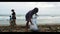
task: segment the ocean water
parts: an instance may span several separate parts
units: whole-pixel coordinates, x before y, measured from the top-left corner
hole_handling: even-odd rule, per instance
[[[43,24],[50,24],[48,25],[53,24],[60,24],[60,16],[53,16],[55,17],[49,16],[38,16],[37,19],[37,23],[38,25]],[[0,25],[3,25],[1,26],[5,25],[4,26],[9,25],[10,25],[9,20],[10,17],[8,16],[0,16]],[[16,18],[16,24],[19,25],[26,25],[25,16],[16,16],[17,20]]]

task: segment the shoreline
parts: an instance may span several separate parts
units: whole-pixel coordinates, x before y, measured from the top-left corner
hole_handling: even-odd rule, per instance
[[[16,26],[11,29],[11,27],[9,26],[0,26],[0,32],[26,32],[25,29],[26,31],[25,26],[26,25],[22,26],[24,25],[18,25]],[[38,25],[39,31],[40,32],[60,32],[60,25],[50,25],[44,24],[46,25]],[[29,32],[31,32],[30,29]]]

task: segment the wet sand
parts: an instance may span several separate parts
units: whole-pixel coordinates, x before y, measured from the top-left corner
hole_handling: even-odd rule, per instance
[[[11,26],[0,26],[0,32],[26,32],[25,26],[17,25],[19,26],[12,27],[11,29]],[[39,29],[39,32],[60,32],[60,25],[38,25]],[[32,32],[30,30],[27,32]]]

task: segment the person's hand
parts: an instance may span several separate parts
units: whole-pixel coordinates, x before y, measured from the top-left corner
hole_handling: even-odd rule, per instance
[[[36,14],[34,15],[38,16],[40,15]]]

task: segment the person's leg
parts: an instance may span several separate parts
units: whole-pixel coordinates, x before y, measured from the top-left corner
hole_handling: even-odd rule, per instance
[[[30,23],[33,25],[32,21],[30,19]]]
[[[14,27],[14,19],[12,19],[11,26]]]
[[[27,19],[26,22],[27,20],[26,25],[26,27],[29,27],[29,23],[30,21],[32,25],[31,19]]]
[[[16,19],[13,19],[14,27],[16,24]]]
[[[13,27],[13,18],[10,23],[11,30]]]
[[[28,32],[29,25],[29,21],[32,25],[31,19],[29,18],[25,21],[27,21],[26,24],[26,29]]]
[[[29,25],[28,26],[29,22],[28,20],[26,23],[26,30],[28,33],[28,29]]]
[[[28,27],[29,21],[27,21],[26,26],[27,27]]]

